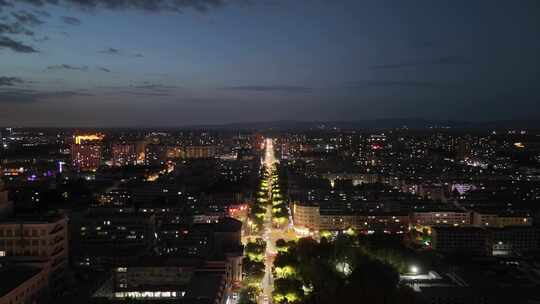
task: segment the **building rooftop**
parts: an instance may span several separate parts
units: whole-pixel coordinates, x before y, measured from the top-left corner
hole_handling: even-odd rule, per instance
[[[0,297],[4,296],[19,286],[33,277],[40,273],[42,269],[37,267],[19,266],[4,266],[0,265],[0,283]]]
[[[224,273],[200,272],[196,272],[192,278],[187,289],[186,298],[199,299],[207,299],[212,300],[217,298],[223,287],[222,284],[224,280]]]
[[[53,223],[65,218],[64,214],[56,213],[52,213],[40,215],[41,214],[23,214],[19,213],[6,218],[1,220],[0,223]]]
[[[233,218],[227,217],[225,217],[215,224],[215,231],[220,232],[236,232],[240,231],[242,226],[242,222]]]

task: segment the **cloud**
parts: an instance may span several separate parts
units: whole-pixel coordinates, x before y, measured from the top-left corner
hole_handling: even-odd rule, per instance
[[[64,70],[83,71],[87,71],[89,67],[85,66],[77,66],[65,64],[60,64],[62,65],[55,65],[49,66],[45,69],[50,70]]]
[[[34,41],[37,42],[44,42],[50,40],[50,37],[46,35],[40,38],[34,38]]]
[[[6,15],[0,16],[0,48],[7,48],[20,53],[33,53],[38,52],[36,49],[23,43],[1,35],[5,34],[33,36],[34,32],[28,28],[36,27],[46,23],[40,18],[50,18],[51,14],[47,11],[51,7],[59,7],[68,9],[77,8],[84,11],[111,10],[135,10],[149,12],[181,12],[186,9],[191,9],[201,12],[205,12],[211,9],[221,7],[229,3],[249,3],[251,0],[0,0],[0,12],[9,11],[21,4],[26,7],[33,6],[32,12],[26,11],[11,12],[10,15]],[[77,18],[68,16],[64,16],[60,19],[65,23],[71,25],[80,25],[81,21]],[[140,53],[133,54],[125,53],[126,56],[143,57]],[[12,23],[8,22],[8,17],[12,18],[16,21]]]
[[[112,71],[104,67],[97,67],[99,71],[101,71],[109,73]]]
[[[39,7],[51,5],[77,7],[79,8],[88,10],[103,9],[115,10],[130,9],[153,12],[164,11],[174,11],[179,12],[185,9],[193,9],[201,12],[205,12],[211,9],[220,7],[231,1],[223,0],[0,0],[0,6],[10,6],[15,3],[24,2]],[[247,2],[245,1],[235,1],[238,2]]]
[[[138,96],[158,96],[160,97],[171,96],[171,93],[167,92],[150,92],[142,91],[144,92],[138,91],[121,91],[120,94],[126,94]]]
[[[313,91],[314,89],[310,87],[302,86],[290,86],[286,85],[270,86],[260,86],[236,86],[224,87],[223,89],[227,90],[236,91],[242,91],[265,92],[271,92],[292,93],[308,93]]]
[[[115,48],[109,48],[99,51],[99,53],[111,55],[119,55],[121,53],[120,50],[119,50]]]
[[[23,34],[29,36],[33,36],[34,32],[28,28],[31,27],[36,27],[45,23],[35,15],[29,12],[23,11],[19,11],[17,12],[12,12],[11,15],[5,15],[0,18],[1,21],[3,21],[0,25],[0,34],[9,34],[16,35]]]
[[[14,86],[19,84],[23,84],[25,82],[21,79],[16,77],[5,77],[0,76],[0,87],[5,86]]]
[[[139,58],[144,57],[141,53],[135,53],[131,55],[130,54],[129,52],[115,48],[110,47],[99,51],[98,52],[98,53],[110,55],[125,56],[130,56]]]
[[[43,17],[47,17],[45,18],[51,17],[51,14],[44,10],[34,10],[34,13]]]
[[[37,17],[37,16],[29,12],[24,11],[20,11],[16,13],[14,12],[10,14],[20,23],[29,26],[38,26],[44,24],[44,22]]]
[[[65,24],[76,26],[80,25],[81,23],[80,19],[74,17],[68,16],[62,16],[61,19]]]
[[[39,51],[34,48],[21,42],[17,41],[5,36],[0,36],[0,49],[6,48],[19,53],[36,53]]]
[[[94,95],[85,92],[75,91],[41,91],[21,89],[19,90],[0,90],[0,103],[32,103],[54,98],[61,98],[59,99],[81,96],[92,96]]]
[[[1,8],[4,7],[11,7],[14,5],[6,0],[0,0],[0,10],[1,12]]]
[[[14,34],[12,35],[23,34],[29,36],[33,36],[34,32],[28,29],[21,24],[17,22],[13,23],[9,23],[11,24],[4,23],[0,23],[0,34]]]
[[[431,60],[422,61],[399,63],[390,64],[374,65],[370,66],[370,69],[396,69],[416,67],[434,65],[467,65],[472,63],[464,57],[460,56],[445,56],[441,57]]]
[[[363,81],[353,82],[348,85],[348,87],[356,88],[375,87],[415,87],[422,88],[437,89],[454,88],[459,87],[459,85],[453,84],[436,82],[428,81],[418,81],[386,80],[371,80],[367,81]]]
[[[176,86],[172,86],[147,82],[142,82],[144,83],[133,85],[131,85],[132,88],[148,90],[167,90],[177,88]]]

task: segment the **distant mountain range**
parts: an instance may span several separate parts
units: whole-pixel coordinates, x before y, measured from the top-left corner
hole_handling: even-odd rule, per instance
[[[415,130],[435,129],[461,129],[490,130],[513,129],[520,130],[524,129],[531,130],[540,130],[540,119],[500,120],[476,122],[453,120],[430,120],[419,118],[400,118],[396,119],[380,119],[348,121],[306,121],[284,120],[257,122],[249,122],[222,124],[198,124],[179,126],[144,126],[90,127],[46,127],[42,128],[38,127],[32,127],[16,126],[16,128],[29,129],[69,129],[92,130],[123,129],[130,130],[134,129],[159,130],[196,129],[221,130],[262,130],[269,131],[273,130],[277,131],[292,130],[341,129],[395,129],[399,128]]]
[[[536,129],[540,129],[540,119],[514,120],[505,120],[480,122],[458,121],[450,120],[446,121],[442,120],[429,120],[418,118],[406,118],[404,119],[382,119],[349,121],[302,121],[284,120],[278,121],[256,122],[236,123],[216,125],[202,125],[186,126],[186,128],[209,129],[242,129],[265,130],[298,130],[321,129],[330,129],[334,128],[343,129],[393,129],[397,128],[418,129],[444,128],[459,129]]]

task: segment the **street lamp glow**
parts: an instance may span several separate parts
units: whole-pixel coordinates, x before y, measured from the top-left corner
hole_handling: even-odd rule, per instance
[[[414,275],[418,274],[419,270],[419,268],[415,265],[411,265],[409,268],[410,273],[414,274]]]

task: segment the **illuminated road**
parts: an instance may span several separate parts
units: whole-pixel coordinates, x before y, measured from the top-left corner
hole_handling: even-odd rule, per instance
[[[273,174],[275,164],[280,162],[275,157],[275,153],[272,139],[266,139],[266,148],[264,160],[264,165],[270,173],[268,177],[268,194],[269,200],[263,225],[263,238],[266,242],[265,274],[261,283],[262,293],[260,304],[268,304],[272,303],[272,295],[274,280],[272,273],[273,264],[277,250],[274,243],[279,239],[283,239],[287,241],[296,239],[297,237],[290,225],[288,220],[279,227],[274,227],[272,220],[272,191],[274,187],[274,182],[272,179],[272,172]]]
[[[275,253],[276,253],[274,239],[272,236],[272,220],[271,201],[270,204],[267,208],[263,229],[263,239],[266,240],[265,274],[261,283],[262,294],[260,303],[265,304],[273,303],[272,302],[273,280],[272,269],[274,257]],[[264,160],[264,165],[269,172],[272,172],[274,166],[277,161],[274,154],[273,140],[267,137],[266,142],[266,148]],[[272,184],[271,173],[268,178],[269,190],[269,196],[272,192]]]

